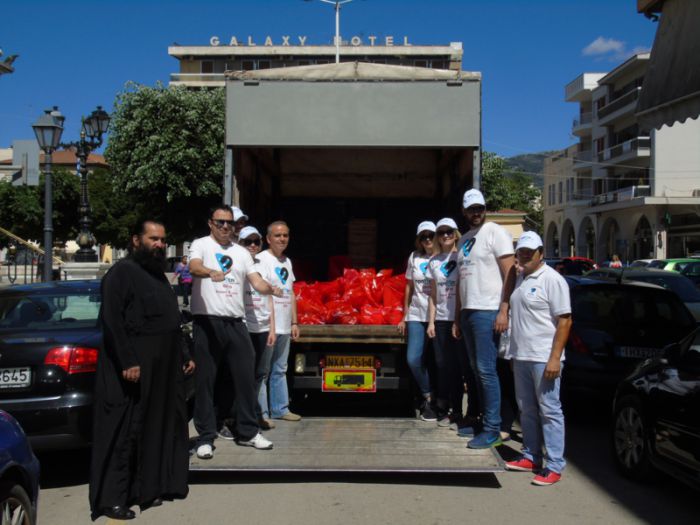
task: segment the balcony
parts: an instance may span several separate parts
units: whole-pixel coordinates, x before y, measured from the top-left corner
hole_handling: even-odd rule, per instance
[[[225,86],[225,77],[223,73],[172,73],[170,76],[170,80],[169,85],[173,86],[180,85],[191,87],[221,87]]]
[[[591,169],[591,164],[590,164],[593,160],[593,153],[591,149],[576,152],[573,157],[574,159],[573,169],[576,170],[587,169]]]
[[[641,91],[641,87],[638,87],[633,90],[609,102],[609,103],[597,110],[598,125],[603,125],[614,118],[629,111],[633,111],[637,100]]]
[[[631,186],[606,193],[593,196],[590,202],[590,206],[598,206],[611,203],[628,201],[638,197],[646,197],[651,195],[651,188],[647,185],[643,185],[639,186]]]
[[[565,100],[568,102],[580,102],[584,100],[590,100],[592,90],[598,87],[598,81],[606,74],[602,73],[585,73],[580,75],[565,87]]]
[[[602,163],[604,162],[614,164],[620,163],[642,157],[650,157],[651,142],[650,137],[636,137],[598,153],[597,158],[598,162]]]
[[[579,118],[573,120],[572,130],[572,134],[579,136],[589,134],[592,127],[592,112],[586,112],[581,114],[580,114]]]

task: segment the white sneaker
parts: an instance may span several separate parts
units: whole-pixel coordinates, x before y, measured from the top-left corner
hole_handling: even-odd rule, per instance
[[[245,441],[241,440],[237,440],[236,443],[241,446],[248,446],[253,447],[260,450],[269,450],[273,448],[273,443],[264,437],[261,433],[257,433],[252,439]]]
[[[211,445],[207,444],[203,444],[198,447],[196,453],[197,457],[201,459],[209,459],[213,458],[213,450]]]

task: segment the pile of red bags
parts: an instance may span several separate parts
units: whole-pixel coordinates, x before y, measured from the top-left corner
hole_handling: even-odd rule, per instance
[[[357,324],[372,325],[397,325],[403,318],[403,303],[406,280],[404,275],[392,275],[392,270],[382,270],[378,272],[374,269],[345,269],[342,276],[330,282],[298,282],[293,285],[297,301],[298,323],[307,325],[332,324],[353,325]]]

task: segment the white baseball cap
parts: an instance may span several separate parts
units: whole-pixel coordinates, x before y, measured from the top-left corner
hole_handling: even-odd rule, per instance
[[[516,251],[522,248],[525,248],[535,250],[543,246],[543,242],[540,236],[536,232],[532,231],[527,231],[522,234],[518,240],[516,247]]]
[[[475,189],[471,189],[466,191],[463,197],[463,208],[467,209],[472,206],[476,205],[480,205],[485,206],[485,200],[483,195],[480,190]]]
[[[420,234],[423,231],[429,231],[434,233],[436,230],[436,225],[431,221],[422,221],[418,226],[417,230],[416,235]]]
[[[233,220],[236,221],[243,219],[247,221],[249,220],[249,217],[239,208],[235,206],[232,206],[231,208],[233,215]]]
[[[242,228],[239,234],[239,240],[243,240],[252,235],[256,235],[261,238],[262,238],[261,234],[259,232],[255,227],[251,226],[247,226],[243,228]]]
[[[436,225],[436,230],[443,226],[451,228],[454,230],[458,229],[458,227],[456,223],[452,218],[447,217],[439,220]]]

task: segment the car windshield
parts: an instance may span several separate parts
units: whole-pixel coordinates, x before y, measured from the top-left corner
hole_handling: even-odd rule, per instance
[[[691,283],[687,277],[670,275],[657,275],[651,274],[649,275],[636,275],[628,278],[632,280],[645,282],[657,285],[672,291],[684,302],[700,302],[700,293],[692,282]]]
[[[666,265],[668,263],[664,260],[654,260],[649,263],[647,267],[650,268],[659,268],[663,269]]]
[[[60,290],[54,290],[41,294],[8,294],[0,296],[0,332],[4,332],[29,329],[34,330],[64,330],[69,329],[92,328],[96,327],[100,304],[100,295],[98,290],[89,291],[85,290],[68,291]]]

